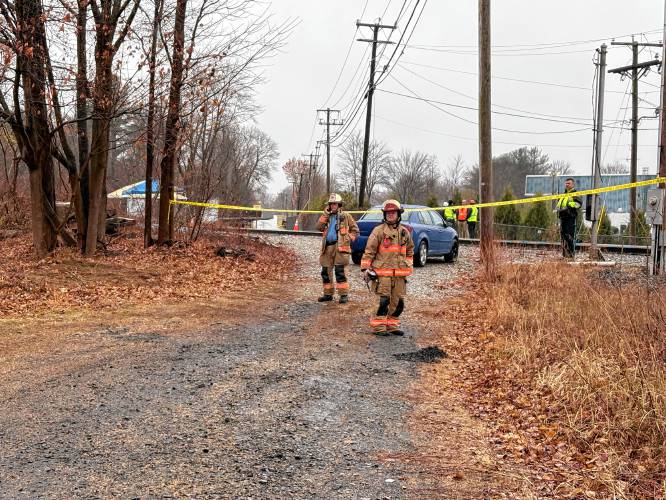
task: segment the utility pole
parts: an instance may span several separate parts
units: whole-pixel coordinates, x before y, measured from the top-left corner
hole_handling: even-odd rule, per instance
[[[662,211],[660,220],[654,226],[652,245],[652,254],[651,273],[654,275],[662,275],[666,274],[666,218],[663,209],[666,205],[666,183],[660,183],[661,193],[657,192],[657,196],[662,195]],[[660,119],[659,150],[659,177],[666,177],[666,71],[662,68]],[[663,41],[666,42],[666,3],[665,1]]]
[[[603,121],[606,67],[606,62],[607,48],[606,44],[603,44],[599,50],[598,75],[597,108],[595,115],[595,125],[594,129],[595,135],[594,142],[595,146],[594,150],[593,173],[593,188],[596,189],[600,187],[601,183],[602,138],[603,136]],[[598,225],[597,221],[599,213],[600,197],[598,194],[593,194],[592,199],[591,222],[592,222],[591,235],[591,242],[589,252],[590,258],[594,260],[600,260],[602,257],[598,245]]]
[[[367,179],[368,161],[370,135],[372,111],[372,106],[375,84],[376,57],[378,44],[391,44],[395,43],[387,40],[378,40],[379,30],[384,29],[394,30],[398,26],[392,25],[382,25],[377,23],[371,24],[357,21],[357,27],[368,27],[373,29],[373,39],[357,39],[357,41],[372,43],[372,51],[370,69],[370,76],[367,97],[367,109],[366,116],[364,145],[361,174],[359,193],[359,208],[363,208],[365,204],[365,195]]]
[[[624,46],[630,46],[632,50],[632,65],[612,70],[608,73],[626,74],[630,74],[632,81],[632,109],[631,132],[631,147],[630,180],[633,183],[637,181],[638,123],[639,125],[638,106],[639,101],[638,90],[639,79],[646,74],[649,68],[661,64],[660,60],[655,60],[642,63],[638,63],[639,47],[662,47],[662,43],[640,43],[635,41],[632,36],[632,42],[611,42],[611,45]],[[635,187],[630,189],[630,221],[629,226],[630,244],[636,245],[637,196],[637,191]],[[640,76],[638,70],[642,70]]]
[[[479,57],[479,187],[480,203],[491,202],[493,197],[492,174],[492,138],[491,115],[491,0],[479,0],[478,5]],[[480,209],[480,253],[487,277],[491,279],[495,276],[494,261],[494,243],[493,210],[492,206]]]
[[[316,153],[302,154],[303,158],[308,158],[308,164],[307,162],[308,168],[307,172],[308,174],[308,203],[310,202],[311,198],[312,183],[313,181],[316,168],[319,157],[318,150]],[[300,193],[299,195],[299,201],[300,199]]]
[[[326,192],[330,194],[331,192],[331,184],[330,180],[331,176],[330,151],[330,126],[340,126],[344,124],[343,120],[339,119],[340,110],[333,110],[328,108],[326,109],[321,109],[317,110],[318,113],[322,112],[326,112],[326,121],[319,120],[319,125],[326,125],[326,153],[327,157],[326,178]],[[331,114],[333,113],[335,116],[331,121]]]

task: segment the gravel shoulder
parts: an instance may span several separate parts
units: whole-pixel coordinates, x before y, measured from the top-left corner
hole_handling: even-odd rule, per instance
[[[242,300],[220,302],[214,314],[202,309],[199,317],[154,329],[112,323],[51,336],[45,331],[4,338],[0,390],[0,498],[405,498],[409,497],[484,498],[500,496],[510,487],[489,466],[488,432],[466,410],[459,394],[446,388],[455,383],[456,373],[449,356],[433,364],[419,362],[418,350],[435,341],[418,313],[435,304],[464,292],[466,279],[476,271],[478,255],[475,247],[463,247],[457,265],[433,261],[410,278],[405,323],[408,336],[382,338],[368,335],[368,318],[376,299],[365,289],[357,265],[348,268],[353,292],[348,305],[315,303],[321,289],[318,265],[318,238],[271,236],[268,242],[291,247],[301,259],[295,274],[285,281],[257,284],[257,290],[248,290]],[[22,343],[26,337],[33,344],[29,350]],[[429,401],[434,387],[439,399]],[[445,421],[449,432],[441,432],[441,426]]]

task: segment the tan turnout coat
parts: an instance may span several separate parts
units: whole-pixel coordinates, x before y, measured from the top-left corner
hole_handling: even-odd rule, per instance
[[[413,269],[414,242],[410,233],[404,226],[392,227],[384,223],[374,228],[368,240],[361,264],[363,270],[372,268],[379,276],[402,277],[411,276]]]
[[[351,247],[352,242],[359,236],[359,229],[357,223],[351,215],[339,209],[337,215],[336,223],[337,229],[337,237],[335,263],[337,265],[349,265],[350,261]],[[320,265],[329,267],[332,263],[326,262],[326,237],[329,227],[330,214],[325,212],[320,217],[316,226],[317,230],[322,232],[322,237],[320,259]]]

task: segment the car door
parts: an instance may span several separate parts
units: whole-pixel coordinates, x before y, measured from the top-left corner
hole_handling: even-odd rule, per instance
[[[430,214],[437,229],[438,239],[438,245],[442,254],[445,254],[450,252],[453,243],[453,239],[454,231],[446,224],[444,220],[439,213],[434,211],[429,213]]]
[[[435,226],[432,216],[431,211],[420,211],[418,212],[421,223],[424,225],[424,230],[427,232],[430,245],[429,253],[433,255],[440,254],[442,251],[442,236],[439,232],[439,228]]]

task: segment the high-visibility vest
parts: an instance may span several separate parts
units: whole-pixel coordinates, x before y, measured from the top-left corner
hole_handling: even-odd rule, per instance
[[[470,209],[470,214],[468,218],[468,222],[477,222],[478,220],[478,209],[477,207],[473,207],[471,208]]]
[[[445,208],[444,211],[445,219],[448,220],[455,220],[455,210],[451,208]]]
[[[467,219],[468,208],[461,208],[459,210],[458,208],[458,213],[457,217],[458,221],[466,221]]]
[[[567,191],[565,195],[560,198],[557,203],[557,210],[564,210],[568,208],[578,209],[581,207],[580,203],[575,200],[574,197],[569,194],[576,192],[572,190],[573,191]]]

